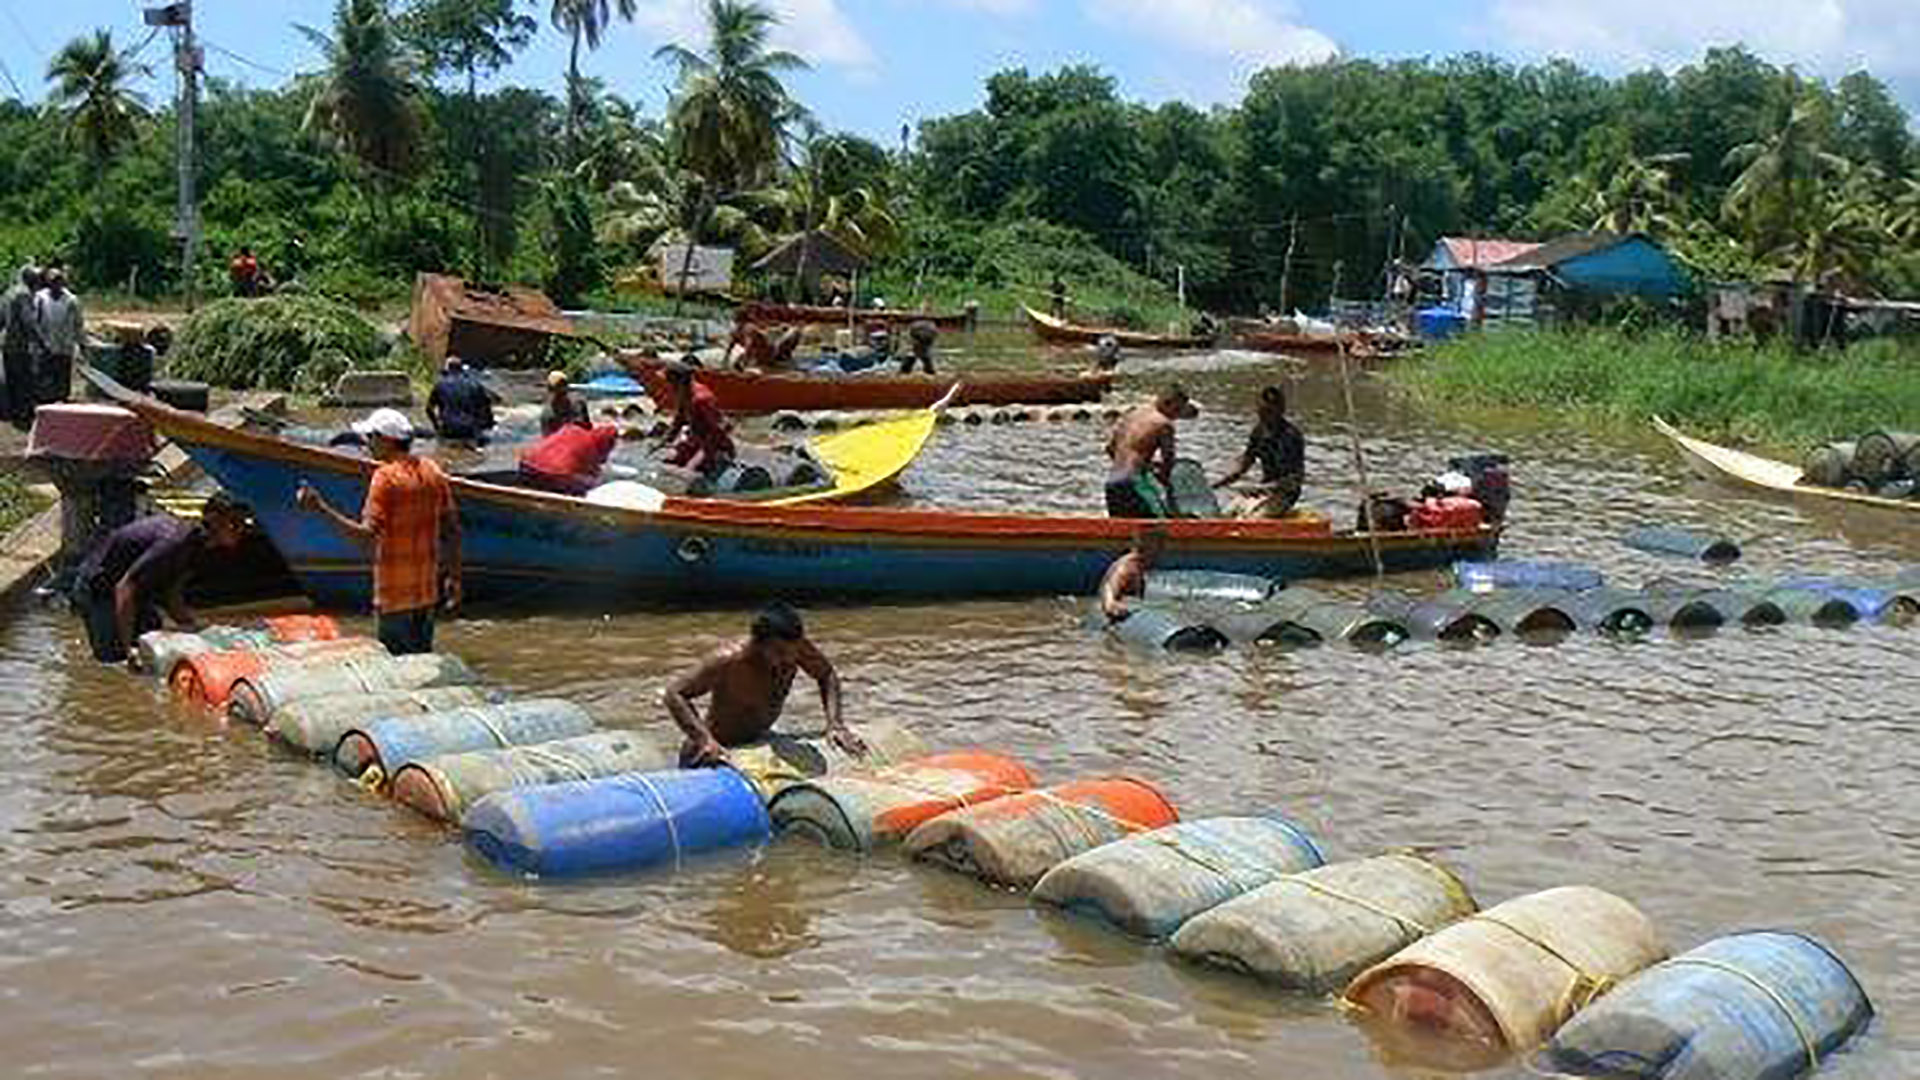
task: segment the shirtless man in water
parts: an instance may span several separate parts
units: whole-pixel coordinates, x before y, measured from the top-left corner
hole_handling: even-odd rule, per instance
[[[1197,410],[1183,387],[1177,383],[1166,386],[1152,403],[1135,408],[1117,422],[1106,446],[1111,465],[1104,493],[1110,518],[1164,518],[1170,516],[1165,494],[1175,460],[1175,420],[1196,417]]]
[[[1143,595],[1147,576],[1164,550],[1166,538],[1161,526],[1141,528],[1135,535],[1131,549],[1111,564],[1100,585],[1098,597],[1102,611],[1110,623],[1122,621],[1131,615],[1125,597]]]
[[[727,748],[748,744],[764,737],[780,717],[797,671],[805,671],[818,685],[827,722],[825,731],[835,744],[853,755],[864,755],[867,747],[843,722],[840,681],[830,661],[807,639],[800,615],[786,604],[773,604],[755,618],[748,638],[718,650],[696,669],[672,682],[663,697],[668,713],[686,736],[679,759],[683,768],[724,764]],[[694,700],[712,695],[704,718]]]

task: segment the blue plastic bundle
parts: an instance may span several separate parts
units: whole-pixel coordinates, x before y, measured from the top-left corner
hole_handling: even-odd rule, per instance
[[[1847,967],[1818,941],[1792,933],[1756,932],[1722,937],[1640,973],[1582,1011],[1558,1031],[1543,1055],[1546,1067],[1560,1073],[1641,1080],[1788,1080],[1806,1073],[1863,1028],[1873,1014],[1870,1001]]]
[[[469,846],[489,861],[504,868],[543,877],[564,877],[637,870],[665,864],[678,865],[684,858],[704,852],[763,843],[771,830],[760,793],[745,776],[728,768],[637,773],[499,792],[481,800],[468,810],[462,823]]]
[[[336,766],[355,778],[375,767],[386,777],[391,778],[408,764],[444,755],[539,743],[583,735],[595,729],[594,718],[578,705],[564,699],[528,699],[500,704],[459,708],[418,716],[401,716],[378,720],[344,734],[334,754]]]
[[[1107,633],[1129,645],[1150,650],[1179,651],[1214,651],[1225,648],[1229,643],[1227,635],[1213,626],[1174,609],[1133,604],[1124,619],[1106,624]]]
[[[1456,562],[1452,568],[1457,587],[1475,592],[1485,592],[1503,589],[1556,589],[1576,592],[1599,588],[1604,585],[1604,577],[1598,569],[1561,562],[1510,560],[1497,560],[1482,562]]]
[[[1741,550],[1738,544],[1729,538],[1714,536],[1683,529],[1657,526],[1647,526],[1628,533],[1622,543],[1640,550],[1698,560],[1709,563],[1724,563],[1736,561],[1741,557]]]

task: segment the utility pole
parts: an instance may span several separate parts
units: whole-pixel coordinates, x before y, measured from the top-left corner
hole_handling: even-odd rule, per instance
[[[178,196],[176,234],[182,244],[182,277],[188,310],[192,310],[196,302],[196,269],[199,228],[196,187],[197,165],[196,120],[199,76],[204,58],[195,41],[192,23],[192,0],[178,0],[163,7],[145,9],[143,16],[146,25],[169,28],[173,40],[175,66],[178,80],[176,147],[178,175]]]
[[[1280,292],[1280,300],[1281,312],[1283,316],[1290,312],[1289,297],[1290,281],[1297,238],[1298,218],[1296,213],[1289,219],[1288,242],[1284,258]]]

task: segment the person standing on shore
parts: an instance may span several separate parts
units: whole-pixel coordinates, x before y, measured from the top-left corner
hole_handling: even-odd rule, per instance
[[[4,374],[4,409],[6,418],[22,428],[31,423],[34,404],[34,373],[36,356],[44,349],[37,308],[37,293],[41,284],[40,271],[31,264],[20,268],[17,282],[7,292],[0,310],[0,373]]]
[[[437,609],[456,611],[462,598],[461,534],[458,513],[448,478],[433,461],[412,455],[413,427],[407,416],[393,409],[379,409],[352,428],[365,439],[371,456],[381,464],[373,472],[360,519],[350,517],[330,505],[317,491],[303,481],[296,492],[300,507],[321,514],[345,535],[373,546],[374,605],[377,615],[379,640],[394,655],[432,652]]]
[[[36,300],[39,329],[45,347],[36,366],[34,404],[38,405],[65,402],[70,397],[72,369],[84,343],[84,318],[79,298],[67,289],[65,272],[54,268],[46,274],[45,287]]]

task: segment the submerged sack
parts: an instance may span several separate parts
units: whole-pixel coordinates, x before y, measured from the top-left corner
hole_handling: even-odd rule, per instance
[[[1107,844],[1064,861],[1047,872],[1033,888],[1034,899],[1098,918],[1138,937],[1159,938],[1171,935],[1195,915],[1286,875],[1313,869],[1325,863],[1320,849],[1301,828],[1280,816],[1212,818],[1176,824]]]
[[[1547,1067],[1562,1073],[1636,1080],[1724,1080],[1729,1077],[1786,1080],[1810,1071],[1863,1028],[1874,1012],[1862,988],[1843,962],[1813,938],[1791,933],[1755,932],[1719,938],[1640,973],[1566,1023],[1542,1057]]]
[[[912,831],[904,842],[909,855],[967,873],[987,883],[1028,889],[1053,867],[1075,855],[1137,832],[1175,823],[1178,814],[1156,788],[1130,777],[1079,781],[1007,797],[935,817]]]
[[[1175,955],[1243,973],[1287,989],[1320,993],[1341,988],[1357,973],[1424,935],[1473,913],[1477,906],[1465,886],[1445,868],[1413,855],[1393,854],[1331,865],[1279,879],[1190,919],[1170,940]]]
[[[1010,758],[977,750],[919,757],[896,765],[826,777],[786,788],[769,802],[769,814],[776,832],[807,836],[836,849],[867,852],[902,840],[915,828],[940,814],[976,805],[1032,788],[1035,780],[1024,766]]]
[[[1577,886],[1549,889],[1504,902],[1411,945],[1357,977],[1346,991],[1346,998],[1386,1024],[1415,1027],[1444,1039],[1486,1048],[1489,1052],[1526,1051],[1538,1046],[1578,1010],[1625,978],[1664,958],[1667,953],[1649,920],[1626,900],[1594,888]]]
[[[343,735],[334,756],[336,765],[353,778],[373,773],[370,782],[377,786],[409,763],[444,755],[541,743],[585,734],[596,727],[593,718],[582,708],[566,699],[544,698],[468,707],[417,716],[382,719]]]
[[[600,731],[528,745],[447,754],[410,762],[395,770],[389,789],[393,799],[439,821],[458,821],[468,807],[494,792],[573,780],[589,780],[623,773],[662,771],[673,767],[676,751],[658,738],[630,731]]]

